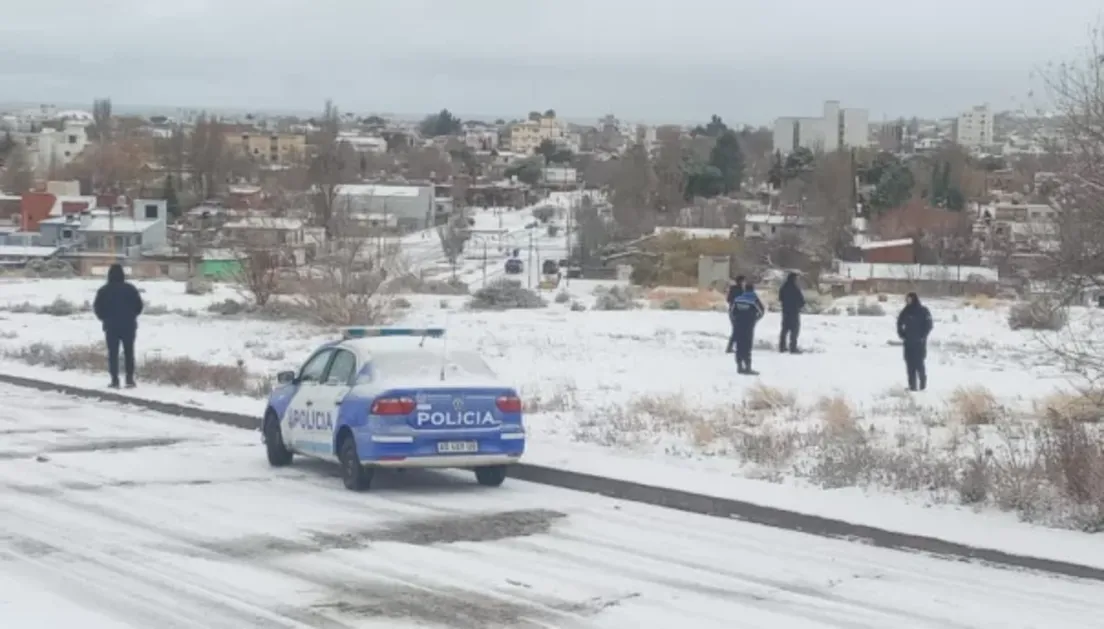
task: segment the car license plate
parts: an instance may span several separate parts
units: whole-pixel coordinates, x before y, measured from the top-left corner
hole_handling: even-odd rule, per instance
[[[475,441],[447,441],[437,443],[437,449],[439,453],[474,453],[478,451],[478,443]]]

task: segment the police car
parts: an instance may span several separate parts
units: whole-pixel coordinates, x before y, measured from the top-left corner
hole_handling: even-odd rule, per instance
[[[352,327],[343,330],[342,338],[319,347],[296,372],[281,372],[268,399],[261,430],[270,465],[290,465],[295,454],[340,463],[346,489],[367,490],[378,468],[451,467],[472,469],[481,485],[498,486],[505,481],[508,465],[517,462],[524,452],[526,435],[522,419],[522,402],[514,388],[503,383],[476,352],[448,349],[443,328]]]

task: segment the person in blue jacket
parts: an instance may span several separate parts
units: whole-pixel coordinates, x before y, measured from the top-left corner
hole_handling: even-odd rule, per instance
[[[745,284],[744,292],[734,299],[731,309],[734,327],[736,361],[739,374],[757,375],[759,373],[752,369],[751,362],[755,326],[765,313],[763,305],[752,284]]]
[[[736,325],[733,317],[732,306],[735,299],[744,291],[745,277],[741,275],[735,277],[729,284],[726,295],[726,300],[728,316],[730,321],[730,334],[726,348],[726,353],[733,353],[736,340]]]

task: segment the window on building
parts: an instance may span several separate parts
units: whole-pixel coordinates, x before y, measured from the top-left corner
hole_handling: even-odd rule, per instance
[[[61,240],[71,240],[73,237],[73,231],[69,229],[65,229],[61,231]]]
[[[159,206],[155,204],[146,204],[145,207],[145,218],[151,220],[155,220],[159,218]]]
[[[63,155],[67,158],[71,157],[71,152],[69,151],[65,151]]]
[[[68,143],[71,144],[76,144],[78,141],[78,137],[75,135],[69,135],[68,138]]]
[[[752,232],[756,233],[760,232],[760,225],[758,224],[752,224],[751,229],[752,227]]]

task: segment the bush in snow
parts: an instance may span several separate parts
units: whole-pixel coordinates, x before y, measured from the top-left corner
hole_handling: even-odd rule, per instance
[[[535,292],[522,286],[520,281],[504,278],[500,278],[475,291],[467,306],[472,310],[498,310],[542,308],[548,304]]]
[[[27,264],[25,271],[28,276],[33,277],[57,279],[75,277],[75,272],[72,266],[65,261],[54,259],[44,261],[40,260],[33,260]]]
[[[852,316],[884,316],[886,313],[884,308],[878,302],[868,302],[865,298],[861,298],[856,306],[848,308],[848,314]]]
[[[1058,331],[1065,327],[1068,321],[1067,313],[1058,303],[1045,299],[1035,299],[1028,302],[1014,304],[1009,310],[1008,321],[1009,327],[1013,330],[1027,329],[1049,331]]]
[[[568,303],[571,299],[569,294],[565,291],[560,291],[554,298],[555,303],[559,304]]]
[[[44,314],[61,317],[70,316],[77,313],[78,309],[76,305],[62,297],[58,296],[51,304],[44,306],[39,310],[40,314]]]
[[[615,311],[635,309],[640,305],[636,302],[637,290],[630,286],[613,286],[611,287],[598,287],[595,291],[597,298],[594,305],[594,310]]]
[[[582,312],[587,310],[586,306],[584,306],[581,302],[577,301],[573,301],[570,306],[570,310],[574,312]]]
[[[212,283],[202,276],[195,276],[187,280],[185,288],[186,295],[205,295],[210,293],[213,291],[213,287]]]
[[[412,307],[412,303],[408,300],[402,297],[397,297],[393,299],[391,304],[394,308],[401,309],[408,309]]]
[[[408,293],[442,295],[465,295],[469,293],[469,286],[455,277],[447,280],[425,280],[413,274],[408,273],[391,280],[387,285],[388,289],[396,293]]]
[[[241,302],[229,298],[220,302],[216,302],[209,305],[207,309],[208,312],[225,316],[231,316],[240,314],[246,311],[247,307]]]
[[[670,298],[662,302],[659,309],[666,310],[680,310],[682,306],[679,300],[674,298]]]

